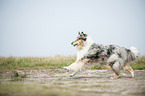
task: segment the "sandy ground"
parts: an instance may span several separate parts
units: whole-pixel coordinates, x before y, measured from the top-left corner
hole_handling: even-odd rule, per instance
[[[73,96],[89,96],[87,95],[94,96],[145,96],[145,70],[136,70],[135,73],[135,78],[132,78],[130,74],[128,72],[124,71],[120,72],[122,73],[120,77],[117,79],[111,80],[110,77],[111,77],[115,74],[111,71],[103,70],[87,70],[83,72],[79,73],[75,76],[73,77],[69,77],[70,72],[65,71],[67,70],[61,69],[54,69],[56,70],[48,69],[41,69],[39,70],[29,70],[21,71],[9,72],[1,74],[0,75],[0,82],[12,82],[10,81],[14,78],[11,77],[19,76],[26,76],[26,78],[22,78],[22,81],[14,81],[20,83],[20,82],[24,84],[36,84],[42,86],[40,85],[51,86],[58,88],[56,89],[58,90],[71,93],[72,95]],[[59,95],[60,94],[56,95],[59,96]]]

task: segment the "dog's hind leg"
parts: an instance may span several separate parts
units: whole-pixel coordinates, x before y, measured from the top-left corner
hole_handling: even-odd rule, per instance
[[[120,66],[120,62],[116,61],[117,62],[113,63],[111,67],[112,67],[112,69],[115,73],[115,75],[109,79],[117,79],[119,77],[120,73],[120,68],[121,70]]]
[[[133,79],[134,77],[134,72],[130,65],[127,64],[122,68],[128,71],[132,76]]]

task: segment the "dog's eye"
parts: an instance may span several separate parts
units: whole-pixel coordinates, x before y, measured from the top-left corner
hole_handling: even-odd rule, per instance
[[[83,40],[86,41],[86,38],[79,38],[79,40]]]
[[[82,40],[84,38],[79,38],[77,39]]]
[[[86,41],[86,38],[82,39],[85,41]]]

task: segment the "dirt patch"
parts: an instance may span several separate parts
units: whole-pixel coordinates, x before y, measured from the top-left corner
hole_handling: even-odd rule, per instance
[[[69,77],[69,72],[63,69],[58,69],[54,70],[48,69],[43,69],[39,70],[29,70],[21,71],[9,72],[1,74],[0,75],[0,84],[4,84],[7,83],[11,84],[12,83],[19,84],[23,84],[29,86],[29,84],[37,85],[46,89],[47,87],[48,89],[50,88],[51,93],[55,93],[55,96],[60,96],[61,94],[65,96],[65,94],[66,92],[67,94],[66,95],[75,96],[89,96],[87,95],[94,96],[98,96],[96,95],[103,96],[128,96],[145,96],[145,70],[136,70],[135,73],[135,78],[132,78],[130,74],[128,72],[124,71],[120,72],[122,73],[120,77],[117,79],[113,80],[109,79],[115,74],[111,71],[103,70],[88,70],[84,72],[82,72],[73,77]],[[47,95],[49,93],[47,93],[44,95],[40,92],[37,94],[43,96]],[[32,88],[31,90],[27,92],[31,92]],[[63,94],[61,93],[59,92],[63,92]],[[55,90],[54,92],[52,91]],[[1,92],[0,94],[1,96]]]

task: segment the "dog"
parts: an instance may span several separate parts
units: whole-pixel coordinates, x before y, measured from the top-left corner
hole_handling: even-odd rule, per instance
[[[96,44],[93,40],[89,35],[84,33],[85,32],[79,32],[76,40],[71,43],[72,45],[77,47],[77,58],[75,62],[68,66],[63,68],[68,70],[75,71],[71,74],[70,75],[71,77],[76,75],[76,73],[84,70],[88,67],[94,65],[100,65],[105,67],[109,70],[111,70],[115,72],[115,75],[110,79],[117,79],[119,77],[121,69],[127,70],[132,76],[133,79],[134,77],[134,72],[129,63],[134,61],[138,58],[140,54],[138,49],[134,47],[130,47],[130,49],[125,48],[117,45],[112,45],[104,46],[100,44]]]

